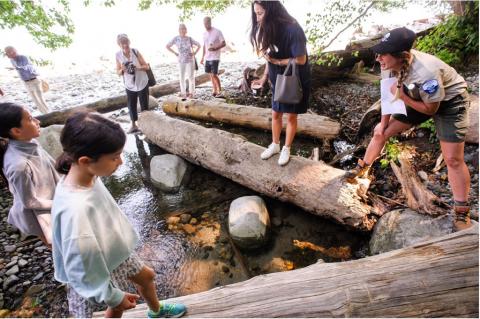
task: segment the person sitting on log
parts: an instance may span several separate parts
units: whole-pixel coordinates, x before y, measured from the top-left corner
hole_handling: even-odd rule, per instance
[[[470,187],[470,175],[464,160],[464,147],[468,124],[468,111],[470,103],[465,80],[451,67],[436,57],[412,49],[416,36],[414,32],[404,27],[392,30],[383,37],[380,43],[372,47],[382,71],[386,71],[390,71],[388,77],[397,77],[397,82],[389,89],[396,98],[401,99],[406,105],[407,114],[382,115],[381,121],[374,129],[374,134],[367,148],[364,158],[359,160],[357,166],[346,174],[347,181],[351,182],[357,177],[367,176],[370,167],[380,154],[386,142],[389,138],[398,134],[433,117],[442,153],[448,169],[448,179],[452,189],[454,200],[455,224],[457,230],[470,227],[469,207],[468,198]],[[386,76],[388,72],[381,72]]]
[[[250,35],[250,40],[255,49],[268,61],[262,79],[252,81],[252,86],[263,87],[268,77],[272,85],[272,142],[269,146],[261,155],[261,159],[266,160],[279,152],[278,164],[282,166],[287,164],[290,158],[290,149],[293,142],[297,127],[297,118],[298,114],[306,113],[310,94],[311,75],[306,45],[306,37],[304,31],[298,23],[286,10],[280,1],[254,1],[251,6],[252,29]],[[284,73],[286,67],[292,58],[297,68],[303,95],[299,103],[295,104],[288,104],[275,101],[275,87],[278,75]],[[285,144],[280,152],[280,140],[283,113],[288,113]]]

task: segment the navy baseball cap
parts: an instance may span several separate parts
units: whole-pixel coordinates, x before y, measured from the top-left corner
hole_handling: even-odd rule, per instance
[[[405,51],[409,51],[411,49],[416,38],[416,34],[411,30],[403,27],[401,28],[393,29],[388,33],[384,35],[380,42],[371,48],[375,53],[380,54],[393,53]]]

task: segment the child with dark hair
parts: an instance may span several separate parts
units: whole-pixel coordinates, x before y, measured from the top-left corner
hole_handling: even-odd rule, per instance
[[[13,195],[13,204],[8,215],[8,222],[13,225],[26,235],[34,235],[39,237],[47,246],[51,246],[51,217],[50,212],[55,188],[59,178],[54,168],[54,161],[51,157],[35,140],[40,134],[39,121],[33,117],[28,110],[19,105],[12,103],[0,103],[0,157],[1,177],[8,185],[10,191]]]
[[[123,311],[135,307],[139,296],[120,290],[119,285],[126,279],[132,281],[148,305],[149,309],[147,316],[151,318],[164,317],[180,317],[187,311],[184,305],[159,302],[156,293],[153,269],[146,267],[134,252],[138,239],[137,235],[127,218],[122,212],[98,176],[110,176],[122,163],[121,154],[126,140],[126,136],[119,124],[113,122],[96,113],[76,113],[67,120],[61,135],[61,141],[64,152],[57,161],[57,170],[67,175],[57,184],[52,210],[53,238],[53,257],[55,269],[55,279],[68,284],[68,297],[70,313],[76,317],[92,317],[94,303],[105,303],[108,307],[105,317],[122,317]]]

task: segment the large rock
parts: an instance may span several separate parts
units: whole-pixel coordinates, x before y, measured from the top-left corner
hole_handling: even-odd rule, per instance
[[[261,246],[266,242],[270,223],[269,215],[265,203],[262,198],[255,196],[246,196],[235,199],[231,204],[228,218],[229,232],[235,244],[242,248],[256,248]]]
[[[60,136],[64,125],[51,125],[41,129],[40,136],[36,139],[44,149],[55,159],[62,154],[63,150],[60,141]]]
[[[176,155],[168,154],[163,155],[159,155],[152,158],[150,164],[150,176],[152,181],[155,186],[166,192],[174,192],[178,191],[183,181],[186,181],[187,177],[187,171],[188,165],[186,161]]]
[[[469,143],[473,143],[478,144],[479,142],[479,111],[478,96],[474,95],[470,95],[471,102],[469,112],[469,125],[468,130],[466,136],[466,142]]]
[[[410,246],[416,243],[448,234],[453,232],[453,220],[451,216],[445,215],[435,218],[422,214],[420,214],[410,209],[399,209],[390,212],[382,216],[375,226],[370,242],[370,250],[371,254],[378,254],[405,247]]]

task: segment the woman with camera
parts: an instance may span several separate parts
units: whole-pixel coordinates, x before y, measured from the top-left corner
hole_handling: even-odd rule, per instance
[[[143,111],[148,109],[149,92],[148,87],[148,77],[146,72],[149,68],[142,55],[136,49],[130,48],[130,40],[126,34],[119,34],[117,37],[117,43],[121,49],[120,51],[116,53],[116,59],[117,73],[123,77],[124,84],[127,96],[127,104],[131,121],[131,126],[127,133],[132,133],[140,131],[136,123],[138,119],[137,106],[137,97],[140,102],[141,110]]]
[[[297,127],[297,118],[298,114],[306,113],[309,99],[311,77],[304,31],[294,18],[288,13],[280,1],[253,1],[251,7],[251,19],[252,27],[250,35],[250,40],[256,51],[266,59],[267,63],[263,76],[258,80],[253,81],[253,85],[260,87],[269,79],[272,85],[272,143],[261,155],[261,159],[266,160],[279,152],[278,164],[282,166],[288,164],[290,157],[290,148],[293,142]],[[298,75],[302,92],[301,100],[294,104],[284,103],[275,100],[275,96],[277,75],[284,73],[286,67],[292,59],[298,70]],[[287,113],[287,120],[285,146],[280,150],[280,137],[282,129],[282,121],[283,113]]]

